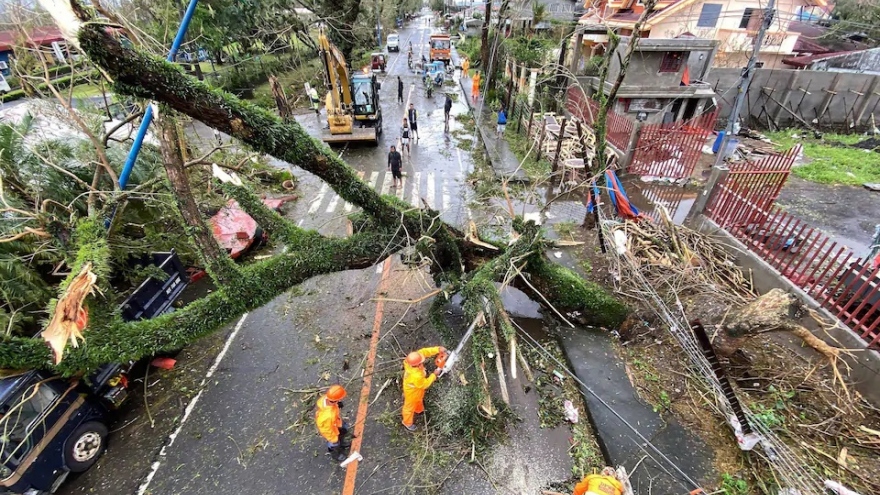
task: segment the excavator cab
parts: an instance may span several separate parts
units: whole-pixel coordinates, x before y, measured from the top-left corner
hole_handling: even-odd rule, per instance
[[[355,74],[352,78],[351,82],[353,101],[353,111],[355,119],[362,127],[375,127],[377,130],[377,134],[381,132],[381,120],[382,122],[381,110],[379,106],[379,94],[380,84],[377,80],[376,76],[372,74]]]

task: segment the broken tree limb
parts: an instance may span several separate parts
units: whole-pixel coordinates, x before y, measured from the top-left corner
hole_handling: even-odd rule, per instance
[[[327,146],[311,138],[296,121],[285,124],[276,116],[186,75],[176,65],[159,58],[125,46],[98,21],[93,21],[78,27],[78,39],[83,50],[95,64],[107,71],[114,80],[115,87],[120,93],[159,101],[180,112],[197,119],[209,126],[243,141],[256,150],[297,165],[321,178],[345,200],[362,207],[364,211],[381,222],[400,222],[401,211],[358,178],[354,170],[344,162]]]
[[[496,328],[494,324],[490,324],[489,329],[494,348],[496,365],[498,376],[499,386],[503,401],[508,405],[510,404],[510,400],[503,368],[503,361],[498,340]]]
[[[184,75],[177,67],[161,59],[123,46],[112,30],[90,15],[76,0],[56,1],[66,33],[72,33],[92,60],[112,76],[118,93],[150,98],[239,138],[256,150],[296,164],[320,177],[347,201],[362,208],[362,213],[351,217],[360,225],[348,239],[329,239],[312,232],[304,232],[252,200],[257,196],[234,184],[225,186],[246,211],[277,232],[283,243],[296,248],[240,269],[240,277],[172,314],[145,321],[126,323],[106,307],[86,345],[74,350],[56,370],[67,375],[94,368],[107,362],[134,360],[162,351],[176,350],[218,328],[251,309],[259,307],[298,283],[316,275],[367,267],[417,238],[420,250],[429,251],[439,278],[462,286],[466,311],[479,312],[484,300],[499,298],[494,283],[503,277],[514,260],[542,257],[547,244],[536,225],[514,218],[515,239],[509,246],[498,246],[497,252],[467,241],[461,232],[438,219],[437,211],[416,210],[393,197],[380,197],[325,145],[309,137],[299,125],[282,123],[277,117]],[[596,322],[611,325],[626,308],[607,294],[562,267],[548,268],[537,260],[526,264],[535,286],[540,292],[564,299],[573,311],[596,317]],[[16,338],[0,341],[0,368],[47,368],[50,351],[37,340]],[[76,260],[67,262],[75,271],[86,261],[92,261],[100,285],[109,273],[107,235],[97,216],[80,222],[94,228],[95,245],[78,251]]]
[[[248,311],[264,305],[277,295],[313,276],[350,269],[360,269],[373,266],[385,252],[389,239],[383,234],[359,233],[345,239],[312,239],[308,249],[278,256],[240,268],[241,276],[232,286],[222,288],[174,312],[151,319],[125,323],[119,316],[91,330],[87,344],[71,350],[57,368],[58,372],[69,374],[92,369],[108,362],[134,360],[161,352],[177,350]],[[9,369],[45,368],[50,358],[50,351],[41,340],[17,337],[5,340],[0,345],[0,368]]]

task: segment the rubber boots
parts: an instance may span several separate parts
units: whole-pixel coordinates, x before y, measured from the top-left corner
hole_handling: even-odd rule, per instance
[[[346,450],[347,447],[340,442],[340,444],[330,449],[330,456],[332,461],[336,461],[340,462],[344,461],[347,457]]]

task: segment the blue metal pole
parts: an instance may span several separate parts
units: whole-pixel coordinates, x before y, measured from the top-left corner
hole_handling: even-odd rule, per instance
[[[134,165],[153,117],[152,107],[148,106],[143,118],[129,154],[119,177],[119,183],[120,189],[125,189]],[[187,30],[196,8],[198,0],[191,0],[185,13],[166,60],[172,63],[184,39]]]

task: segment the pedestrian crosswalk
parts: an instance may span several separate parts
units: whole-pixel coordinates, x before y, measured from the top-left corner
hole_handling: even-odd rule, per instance
[[[393,179],[390,171],[375,171],[371,172],[358,172],[359,176],[367,185],[381,194],[391,194],[415,207],[422,207],[424,201],[433,209],[443,212],[449,210],[458,210],[465,206],[458,193],[461,179],[457,174],[449,175],[439,172],[430,171],[409,173],[403,177],[403,187],[392,188]],[[308,215],[314,215],[322,213],[335,214],[344,214],[351,213],[354,209],[354,205],[345,201],[325,183],[323,183],[316,194],[308,203]]]

